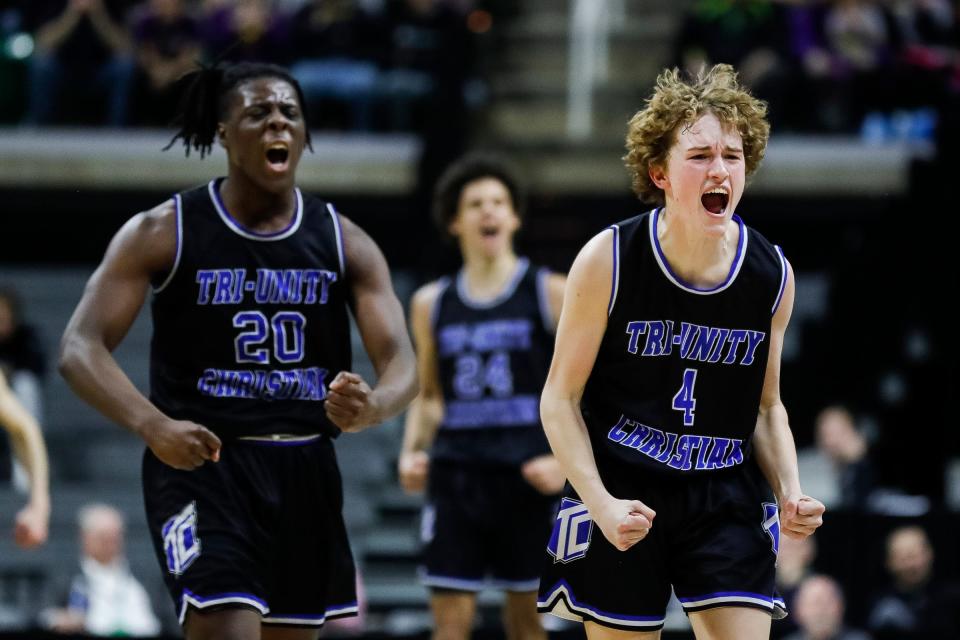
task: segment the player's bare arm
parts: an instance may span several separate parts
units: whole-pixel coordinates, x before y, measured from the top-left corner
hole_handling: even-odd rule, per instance
[[[176,214],[173,202],[169,201],[149,211],[137,214],[123,226],[113,238],[102,261],[88,282],[78,305],[66,328],[61,342],[59,366],[61,373],[76,393],[110,419],[142,437],[161,461],[177,469],[193,469],[209,460],[218,460],[221,442],[214,434],[202,426],[189,421],[176,421],[163,414],[138,390],[118,365],[112,353],[128,332],[143,305],[152,274],[166,273],[173,267],[176,251]]]
[[[369,236],[355,224],[342,216],[346,270],[351,287],[351,305],[366,351],[374,366],[378,379],[373,388],[356,373],[340,372],[330,384],[330,392],[325,402],[325,411],[332,422],[345,432],[359,431],[396,415],[408,405],[417,391],[416,362],[405,324],[402,307],[393,290],[386,261],[381,251]]]
[[[638,500],[618,499],[608,492],[601,481],[580,407],[583,391],[594,364],[606,327],[612,277],[612,231],[608,230],[596,236],[587,243],[575,260],[568,277],[552,363],[541,399],[541,417],[550,445],[564,473],[587,507],[591,516],[603,532],[608,541],[622,551],[642,540],[651,527],[655,512]]]
[[[4,376],[0,371],[0,426],[7,430],[16,457],[24,466],[29,477],[30,495],[28,503],[17,514],[15,524],[14,535],[16,543],[23,548],[32,548],[41,544],[47,539],[50,510],[48,458],[40,427],[34,418],[18,400],[8,385]]]
[[[547,454],[530,459],[522,466],[521,471],[525,479],[540,492],[546,495],[552,495],[560,493],[564,486],[566,478],[555,456]],[[554,332],[556,331],[562,309],[564,292],[566,285],[566,274],[551,273],[546,277],[545,290],[548,310],[550,314],[548,319]]]
[[[780,509],[780,530],[789,537],[802,538],[812,534],[822,523],[824,505],[817,500],[803,494],[800,483],[795,445],[786,410],[781,399],[779,386],[781,355],[784,336],[791,316],[795,293],[795,285],[792,267],[787,262],[788,276],[782,301],[773,318],[770,348],[763,389],[754,438],[754,445],[758,463],[775,493]]]
[[[420,493],[426,489],[429,463],[429,450],[443,416],[444,408],[438,370],[436,346],[431,325],[431,318],[441,290],[440,282],[432,282],[418,289],[411,301],[410,321],[416,352],[420,391],[411,404],[406,415],[403,440],[398,461],[398,475],[402,488],[409,493]]]

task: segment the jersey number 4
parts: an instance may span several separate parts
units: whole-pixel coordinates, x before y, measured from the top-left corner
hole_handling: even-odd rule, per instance
[[[697,373],[696,369],[689,368],[684,371],[682,384],[680,388],[673,398],[672,409],[683,412],[683,418],[684,426],[693,426],[695,417],[694,413],[696,405],[696,400],[694,396],[694,388],[696,381]]]

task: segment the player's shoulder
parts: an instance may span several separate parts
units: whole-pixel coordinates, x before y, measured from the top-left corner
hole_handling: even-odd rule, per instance
[[[614,245],[617,240],[617,230],[615,226],[611,226],[602,230],[589,239],[580,251],[575,259],[571,272],[575,270],[578,265],[582,267],[595,267],[600,265],[609,263],[613,256],[615,249]]]
[[[176,201],[172,198],[157,205],[150,209],[139,212],[131,220],[136,234],[145,240],[152,242],[176,241],[176,233],[178,213]]]
[[[778,244],[772,241],[762,232],[756,226],[747,223],[741,219],[737,218],[746,236],[749,243],[749,251],[770,256],[775,257],[782,252]]]
[[[172,199],[161,203],[150,209],[139,212],[132,216],[115,235],[107,252],[105,260],[123,265],[124,269],[141,269],[151,273],[169,268],[173,261],[178,245],[178,217],[176,202]]]
[[[778,280],[787,276],[788,262],[782,248],[772,242],[762,233],[750,225],[742,224],[748,245],[746,253],[746,264],[770,273],[771,277]]]
[[[411,304],[414,310],[420,309],[424,309],[428,311],[433,308],[439,298],[449,285],[450,281],[448,277],[443,277],[427,283],[419,287],[414,293],[411,300]]]

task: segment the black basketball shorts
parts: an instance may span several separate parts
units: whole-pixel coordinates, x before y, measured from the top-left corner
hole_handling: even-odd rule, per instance
[[[231,607],[250,608],[260,613],[264,624],[316,627],[331,619],[357,614],[355,568],[342,516],[342,487],[332,443],[326,436],[305,442],[225,440],[219,463],[207,462],[193,471],[178,471],[161,462],[148,448],[143,458],[143,489],[149,528],[156,553],[182,625],[190,607],[203,610]]]
[[[611,495],[623,499],[638,499],[657,512],[647,538],[622,553],[607,541],[574,491],[568,486],[557,513],[544,562],[537,609],[572,620],[590,621],[619,630],[652,631],[662,627],[672,588],[687,613],[723,606],[754,607],[768,612],[777,619],[786,615],[785,605],[775,588],[775,569],[779,538],[778,510],[771,490],[753,460],[731,470],[687,478],[659,477],[638,471],[628,474],[602,474],[604,483]]]
[[[545,496],[532,487],[515,467],[473,466],[433,461],[430,469],[427,501],[422,514],[421,537],[424,544],[421,580],[427,587],[463,591],[479,591],[487,587],[516,592],[537,591],[543,548],[549,535],[557,502],[557,496]]]

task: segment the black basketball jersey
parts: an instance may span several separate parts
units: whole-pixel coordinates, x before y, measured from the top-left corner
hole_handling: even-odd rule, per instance
[[[533,269],[525,258],[520,258],[514,275],[502,294],[492,301],[482,302],[470,298],[465,285],[465,276],[462,271],[455,280],[444,279],[434,309],[433,326],[444,405],[444,414],[430,454],[434,460],[503,465],[518,465],[535,456],[550,452],[539,416],[539,402],[552,354],[553,332],[545,289],[547,269]]]
[[[599,464],[630,465],[664,473],[690,473],[714,471],[741,464],[749,457],[767,363],[772,319],[783,294],[787,279],[786,261],[781,250],[733,216],[741,232],[736,255],[725,281],[711,289],[698,289],[684,282],[671,269],[659,245],[656,231],[659,209],[613,225],[614,265],[608,324],[580,405]]]
[[[219,194],[220,179],[176,195],[177,253],[172,271],[154,284],[150,380],[152,401],[171,418],[195,420],[223,437],[278,434],[340,433],[325,415],[322,403],[327,393],[327,385],[338,372],[352,367],[342,234],[337,213],[328,202],[296,192],[296,212],[288,228],[268,235],[247,230],[229,214]]]

